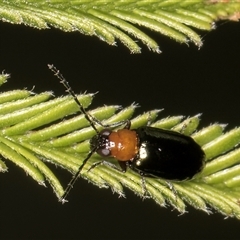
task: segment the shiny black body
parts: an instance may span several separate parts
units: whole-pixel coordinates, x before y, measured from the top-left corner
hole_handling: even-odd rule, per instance
[[[135,130],[138,136],[139,144],[139,151],[135,158],[131,161],[128,161],[128,166],[137,172],[144,176],[155,177],[163,178],[169,180],[175,180],[179,181],[183,180],[190,179],[196,174],[202,170],[204,166],[205,155],[203,151],[199,145],[190,137],[173,131],[166,130],[150,127],[142,127]]]

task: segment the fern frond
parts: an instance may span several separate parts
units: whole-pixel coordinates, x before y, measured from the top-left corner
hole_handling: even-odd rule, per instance
[[[61,167],[72,173],[76,172],[89,151],[89,139],[96,134],[83,115],[79,113],[79,108],[73,99],[69,96],[54,98],[51,93],[44,93],[35,95],[31,92],[24,90],[16,90],[0,94],[0,155],[5,159],[13,162],[40,184],[44,186],[46,179],[52,187],[57,197],[61,198],[64,192],[62,185],[56,176],[50,168],[51,164]],[[148,124],[150,115],[152,122],[151,126],[179,131],[184,129],[184,133],[193,137],[197,143],[201,145],[207,156],[206,165],[203,171],[190,181],[172,182],[177,194],[169,188],[169,184],[163,179],[145,178],[148,195],[157,203],[162,206],[171,205],[183,214],[186,210],[186,204],[190,204],[197,209],[210,213],[209,206],[226,216],[240,218],[240,206],[239,202],[240,196],[240,148],[236,147],[240,142],[240,128],[236,128],[224,134],[225,125],[214,124],[197,131],[200,114],[186,119],[181,116],[169,117],[156,121],[159,110],[150,111],[132,119],[131,118],[137,105],[131,105],[121,110],[119,106],[105,106],[89,111],[93,116],[106,124],[131,119],[132,124],[132,128],[137,128]],[[128,188],[141,197],[145,197],[140,176],[129,168],[125,174],[106,166],[99,166],[89,171],[90,166],[101,159],[98,155],[94,154],[83,169],[81,176],[101,188],[111,188],[113,192],[117,192],[120,196],[124,196],[124,187]],[[94,94],[85,94],[78,97],[84,107],[88,107],[91,103]],[[5,163],[1,158],[0,163],[0,173],[8,171]],[[0,75],[1,82],[6,82],[8,75]],[[115,159],[109,159],[113,164]],[[67,119],[62,120],[63,116]]]
[[[97,0],[71,1],[61,0],[56,1],[52,0],[48,1],[30,0],[26,1],[9,1],[5,0],[0,2],[0,20],[16,24],[24,24],[28,26],[40,29],[45,29],[54,27],[66,32],[77,31],[84,34],[97,37],[111,45],[116,45],[116,41],[118,40],[128,47],[132,53],[140,53],[141,49],[137,41],[140,40],[151,50],[158,53],[161,52],[157,43],[148,34],[144,33],[144,28],[150,29],[175,40],[181,43],[193,42],[196,46],[201,47],[202,43],[201,36],[194,30],[197,29],[209,31],[215,28],[215,22],[222,19],[226,19],[234,21],[239,21],[240,2],[234,0],[230,1],[180,0],[156,0],[152,1],[146,0],[131,1],[109,0],[105,1]]]

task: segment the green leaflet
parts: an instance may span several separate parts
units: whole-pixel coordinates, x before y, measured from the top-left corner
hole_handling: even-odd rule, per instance
[[[144,28],[138,28],[141,26],[150,29],[168,37],[178,42],[188,44],[189,41],[193,42],[196,46],[201,47],[203,43],[197,29],[209,31],[215,28],[215,21],[222,19],[237,21],[239,18],[240,3],[235,1],[176,0],[141,0],[137,1],[107,0],[78,0],[74,1],[60,0],[38,1],[40,0],[16,1],[0,1],[0,19],[14,24],[22,24],[40,29],[46,29],[52,27],[68,32],[76,31],[91,36],[95,36],[112,46],[116,46],[118,41],[122,42],[132,53],[141,53],[141,47],[138,42],[139,40],[151,50],[157,53],[161,53],[157,42],[149,35],[144,32]]]
[[[50,184],[59,199],[64,192],[62,184],[51,168],[52,163],[72,173],[76,172],[89,151],[89,139],[96,134],[79,110],[78,106],[70,96],[54,98],[51,93],[44,93],[35,95],[31,92],[24,90],[16,90],[0,94],[0,153],[1,157],[0,164],[0,173],[12,170],[7,168],[8,160],[13,162],[22,169],[31,177],[41,185]],[[240,128],[236,128],[224,134],[224,125],[214,124],[197,131],[200,115],[184,119],[183,116],[174,116],[156,120],[160,110],[152,110],[132,119],[136,105],[131,105],[120,110],[118,106],[105,106],[89,111],[94,117],[107,124],[131,119],[131,128],[136,128],[150,124],[151,126],[179,131],[191,136],[201,145],[207,156],[205,169],[190,181],[171,182],[177,194],[172,190],[164,179],[145,178],[146,188],[148,192],[148,196],[161,206],[171,205],[182,213],[186,212],[186,204],[191,205],[195,208],[210,213],[209,206],[226,216],[240,218],[239,194],[240,178]],[[100,156],[94,153],[83,169],[81,176],[100,188],[110,188],[121,196],[124,196],[124,187],[128,188],[139,196],[145,198],[141,177],[135,172],[129,169],[126,173],[119,172],[112,168],[100,165],[88,172],[92,164],[101,160]],[[87,108],[91,103],[94,94],[78,95],[79,101]],[[108,159],[113,165],[117,162],[113,159]],[[96,126],[100,131],[102,126]]]

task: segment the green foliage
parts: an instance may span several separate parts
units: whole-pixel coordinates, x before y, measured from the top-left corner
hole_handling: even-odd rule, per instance
[[[151,33],[146,34],[144,29],[149,29],[182,43],[192,42],[198,47],[202,47],[202,40],[196,30],[210,31],[215,28],[215,22],[222,19],[237,21],[240,17],[240,2],[235,0],[230,1],[210,0],[84,0],[67,1],[63,0],[53,0],[45,1],[37,0],[19,1],[5,0],[0,2],[0,20],[16,24],[21,24],[40,29],[54,27],[66,32],[77,31],[86,35],[95,36],[113,46],[119,41],[128,47],[132,53],[140,53],[141,49],[137,41],[141,41],[151,50],[157,53],[161,52],[157,43],[150,37]],[[50,184],[59,200],[64,192],[63,188],[51,165],[59,166],[72,173],[76,172],[89,151],[89,139],[93,137],[95,133],[83,115],[79,113],[79,108],[70,96],[58,98],[53,98],[51,91],[36,95],[28,90],[16,90],[0,93],[0,156],[0,173],[7,172],[7,160],[11,161],[21,168],[31,177],[41,185]],[[171,205],[181,213],[185,213],[186,203],[191,205],[210,214],[210,207],[228,217],[240,218],[240,148],[236,147],[240,142],[240,128],[236,128],[224,134],[224,125],[214,124],[197,131],[199,120],[199,115],[184,120],[182,116],[173,116],[156,121],[159,111],[154,110],[131,119],[133,129],[148,124],[150,115],[152,122],[151,126],[179,131],[183,129],[185,134],[190,135],[201,145],[207,156],[205,169],[191,181],[177,182],[172,182],[177,195],[169,188],[169,184],[162,179],[146,178],[146,187],[149,197],[162,206]],[[111,168],[104,166],[99,166],[89,171],[90,166],[101,159],[98,155],[94,154],[84,168],[81,176],[101,188],[110,188],[121,196],[124,196],[124,187],[128,188],[141,197],[145,198],[140,176],[130,169],[125,173],[118,172]],[[107,124],[132,118],[136,106],[132,105],[120,110],[120,106],[105,106],[89,111],[93,116]],[[84,106],[88,108],[93,98],[93,93],[77,96]],[[0,85],[4,84],[9,76],[3,73],[0,77]],[[113,164],[115,160],[109,159]]]
[[[111,45],[116,45],[116,41],[118,40],[128,47],[132,53],[140,53],[141,49],[136,40],[140,40],[151,50],[158,53],[161,52],[158,45],[148,34],[144,33],[144,27],[171,38],[178,42],[188,44],[189,40],[199,47],[203,46],[200,35],[194,30],[196,29],[209,31],[215,28],[215,21],[225,19],[237,21],[239,18],[240,2],[235,0],[226,1],[214,0],[116,0],[76,0],[72,1],[64,0],[47,0],[49,1],[33,0],[24,1],[18,0],[5,0],[0,2],[0,19],[14,24],[23,24],[40,29],[46,29],[50,27],[54,27],[66,32],[77,31],[84,34],[97,37]]]
[[[32,178],[42,185],[47,181],[52,187],[56,195],[60,199],[64,192],[62,185],[54,173],[54,169],[51,164],[61,167],[72,173],[76,172],[89,151],[89,139],[96,134],[79,110],[78,106],[70,96],[55,98],[48,92],[36,95],[24,89],[0,93],[0,154],[2,158],[0,162],[0,173],[8,171],[5,161],[10,160],[25,171]],[[177,194],[169,188],[169,184],[162,179],[146,178],[146,187],[149,197],[162,206],[171,205],[181,213],[185,213],[186,203],[210,214],[210,207],[228,217],[240,218],[240,207],[239,203],[240,195],[240,148],[236,147],[240,142],[240,128],[236,128],[224,134],[224,125],[214,124],[197,131],[200,115],[185,119],[181,116],[168,117],[160,120],[156,120],[159,110],[153,110],[131,119],[133,129],[148,124],[151,118],[151,126],[179,131],[184,129],[184,133],[191,136],[201,145],[207,156],[206,165],[203,171],[190,181],[172,182]],[[101,159],[98,155],[94,154],[83,169],[81,176],[101,188],[110,188],[121,196],[125,196],[123,186],[128,188],[141,197],[145,198],[140,175],[129,169],[125,174],[106,166],[99,166],[89,171],[90,166]],[[118,106],[105,106],[89,111],[94,117],[106,124],[132,118],[136,105],[132,105],[123,109]],[[78,95],[79,101],[87,108],[92,102],[93,94]],[[9,75],[0,75],[0,82],[5,82]],[[108,159],[114,164],[114,159]]]

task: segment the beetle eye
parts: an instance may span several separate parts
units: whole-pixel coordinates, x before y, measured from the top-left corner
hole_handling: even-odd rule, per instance
[[[108,136],[113,132],[111,130],[107,129],[103,129],[100,133],[100,135],[104,136]]]
[[[111,156],[111,151],[109,149],[103,148],[101,148],[96,151],[100,156],[105,157]]]

